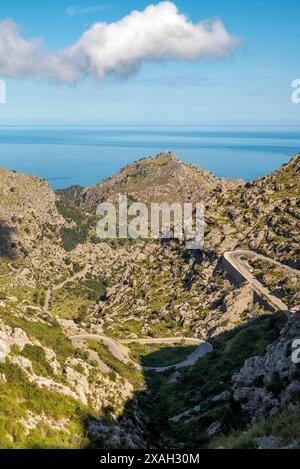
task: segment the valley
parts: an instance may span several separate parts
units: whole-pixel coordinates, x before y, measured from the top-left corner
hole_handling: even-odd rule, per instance
[[[299,415],[299,370],[291,360],[291,341],[300,337],[299,298],[300,156],[296,155],[280,169],[261,179],[246,184],[242,181],[218,178],[196,165],[185,165],[172,153],[164,153],[131,164],[107,180],[89,188],[72,188],[53,192],[46,181],[27,175],[0,170],[0,338],[9,348],[5,361],[0,364],[0,446],[4,448],[62,447],[67,448],[190,448],[227,446],[260,447],[259,438],[276,438],[278,448],[298,444],[296,425],[290,436],[277,430],[283,421],[293,422],[293,416]],[[96,234],[96,206],[101,201],[115,201],[120,191],[133,201],[152,202],[202,201],[206,206],[205,246],[202,252],[187,251],[177,240],[98,240]]]

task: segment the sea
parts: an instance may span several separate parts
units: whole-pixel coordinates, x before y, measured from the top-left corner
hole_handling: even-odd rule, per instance
[[[240,178],[249,181],[259,178],[278,168],[300,150],[300,128],[272,128],[259,129],[242,127],[234,129],[229,128],[195,127],[146,127],[142,126],[114,127],[105,126],[99,127],[19,127],[0,127],[0,167],[15,171],[29,173],[47,179],[54,190],[77,184],[85,187],[99,182],[115,173],[128,164],[144,157],[152,156],[164,151],[174,151],[179,159],[187,163],[196,163],[218,176],[229,178]]]

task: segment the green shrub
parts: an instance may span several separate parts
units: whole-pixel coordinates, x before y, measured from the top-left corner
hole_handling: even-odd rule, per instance
[[[47,359],[44,351],[42,347],[27,344],[24,348],[21,354],[32,362],[33,370],[35,374],[47,377],[51,377],[53,375],[53,371],[51,366]]]

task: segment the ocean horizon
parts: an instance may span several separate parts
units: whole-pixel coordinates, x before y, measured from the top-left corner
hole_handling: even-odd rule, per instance
[[[10,170],[28,173],[47,179],[54,190],[77,184],[85,187],[99,182],[115,173],[128,164],[141,158],[155,155],[164,151],[173,151],[184,163],[196,163],[220,177],[233,178],[241,178],[248,181],[261,177],[278,168],[300,150],[300,131],[288,129],[283,131],[275,129],[255,130],[244,128],[234,130],[223,128],[224,129],[177,127],[92,127],[20,127],[0,127],[0,166]]]

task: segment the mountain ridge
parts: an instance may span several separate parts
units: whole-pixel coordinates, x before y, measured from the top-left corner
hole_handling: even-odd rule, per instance
[[[284,364],[291,363],[291,342],[298,330],[297,313],[287,322],[286,316],[259,302],[250,284],[235,285],[223,269],[220,261],[225,251],[241,248],[250,249],[297,268],[299,256],[299,219],[300,215],[299,178],[300,155],[295,156],[278,170],[252,183],[221,179],[197,166],[183,164],[172,154],[162,154],[130,165],[104,183],[85,189],[78,186],[53,193],[48,183],[32,176],[0,170],[0,220],[4,221],[0,229],[0,339],[9,349],[5,362],[0,364],[0,396],[3,410],[0,414],[0,447],[63,447],[130,448],[171,447],[196,448],[219,444],[260,446],[251,430],[263,438],[275,433],[278,447],[295,443],[296,422],[292,438],[280,434],[270,419],[274,413],[281,423],[291,418],[289,412],[299,416],[297,369],[290,364],[288,376],[283,368],[276,370],[276,360]],[[120,188],[126,190],[133,200],[152,201],[197,201],[202,198],[206,207],[205,245],[202,252],[188,252],[179,244],[171,240],[163,244],[156,240],[98,240],[95,233],[95,205],[102,200],[115,200]],[[278,269],[248,256],[246,262],[254,277],[272,293],[297,312],[299,305],[300,282]],[[169,366],[184,361],[191,351],[182,344],[171,347],[135,343],[142,338],[164,338],[177,341],[184,337],[211,341],[214,351],[188,367],[174,371]],[[70,337],[108,337],[119,342],[127,341],[130,359],[142,365],[135,371],[111,355],[104,344],[87,339],[75,346]],[[158,377],[145,370],[150,367],[163,367],[167,370]],[[265,418],[267,429],[252,430],[253,423]],[[264,366],[272,360],[271,373],[265,373]],[[264,411],[260,412],[259,395],[264,397]],[[243,400],[247,390],[247,404]]]
[[[224,188],[234,187],[244,183],[240,180],[228,179],[216,177],[211,172],[206,170],[195,164],[186,164],[181,162],[174,153],[168,152],[159,154],[154,157],[143,158],[123,168],[116,174],[112,176],[102,183],[96,184],[85,189],[79,197],[74,202],[83,208],[94,209],[101,202],[115,200],[116,195],[120,193],[128,195],[136,201],[149,203],[154,202],[177,201],[176,202],[200,201],[204,199],[210,191],[220,186]]]

